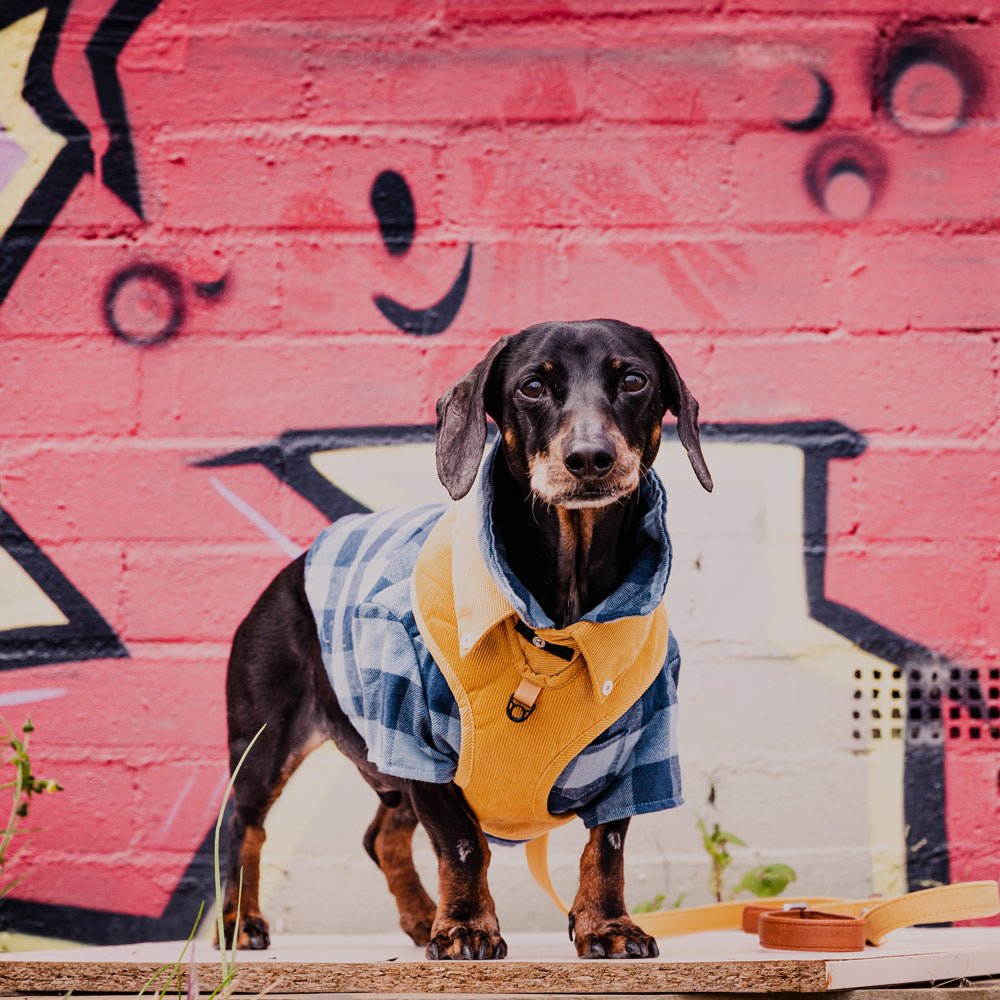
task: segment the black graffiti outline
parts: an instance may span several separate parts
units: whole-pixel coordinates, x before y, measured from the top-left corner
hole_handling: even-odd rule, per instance
[[[824,74],[816,70],[808,70],[817,82],[818,92],[813,107],[808,114],[799,119],[779,119],[781,125],[790,131],[804,133],[818,130],[827,120],[833,108],[835,97],[833,88],[830,82]]]
[[[67,624],[52,626],[34,626],[0,631],[0,672],[51,664],[113,658],[127,658],[130,654],[115,631],[106,620],[26,533],[6,510],[0,507],[0,545],[59,609],[67,620]]]
[[[98,104],[109,134],[109,144],[102,158],[102,177],[104,184],[132,209],[140,220],[145,220],[132,135],[126,108],[124,93],[118,74],[118,60],[125,47],[146,18],[156,10],[162,0],[118,0],[105,17],[86,47],[86,56],[91,68]]]
[[[42,9],[47,9],[45,20],[29,62],[22,95],[44,126],[63,137],[66,142],[0,239],[0,304],[6,298],[26,264],[83,177],[94,172],[94,158],[89,130],[76,116],[56,88],[53,73],[55,57],[72,0],[6,0],[0,15],[0,30]],[[156,8],[161,0],[118,0],[86,46],[101,109],[109,132],[111,143],[102,160],[106,185],[143,219],[133,145],[117,68],[117,58],[144,18]],[[126,11],[133,9],[143,12],[130,32],[117,31]]]
[[[370,193],[370,204],[378,222],[383,243],[391,256],[404,256],[412,244],[416,227],[416,212],[412,193],[403,175],[393,170],[384,170],[375,178]]]
[[[124,267],[113,275],[106,288],[102,304],[104,321],[113,335],[132,346],[147,348],[162,344],[173,338],[182,327],[186,314],[183,286],[177,274],[165,265],[147,261],[140,261]],[[143,337],[127,332],[122,326],[116,314],[117,298],[129,283],[143,279],[151,281],[160,287],[169,302],[170,314],[161,328],[151,336]],[[213,297],[221,293],[221,286],[218,292],[213,293]],[[203,292],[199,292],[203,297],[207,297]]]
[[[369,198],[370,205],[377,221],[382,239],[388,253],[393,256],[405,256],[412,244],[416,229],[416,210],[411,190],[404,176],[397,171],[388,169],[380,172],[373,182]],[[467,246],[462,267],[448,292],[437,303],[422,309],[413,309],[388,296],[380,294],[372,296],[374,304],[388,321],[404,332],[419,336],[435,335],[444,332],[454,320],[465,299],[471,273],[473,246],[471,241]]]
[[[834,178],[844,174],[854,175],[865,182],[870,196],[864,215],[870,214],[879,202],[886,187],[889,172],[884,153],[879,145],[866,136],[850,133],[842,133],[825,137],[814,149],[807,161],[803,174],[803,181],[809,197],[818,208],[831,214],[826,202],[826,188]]]
[[[948,668],[948,661],[929,648],[890,629],[862,613],[825,596],[827,538],[828,467],[831,460],[856,458],[866,447],[864,436],[837,421],[805,421],[770,424],[725,423],[701,425],[705,441],[781,444],[800,448],[804,453],[803,514],[803,549],[809,615],[856,645],[907,671],[930,662]],[[193,855],[160,917],[141,917],[120,912],[38,903],[6,897],[0,927],[94,944],[173,939],[188,932],[201,901],[212,896],[214,830],[209,829]],[[367,508],[328,481],[313,467],[309,456],[317,451],[434,441],[434,428],[428,424],[289,431],[270,442],[193,463],[198,469],[260,464],[332,520],[350,513],[366,512]],[[910,888],[924,888],[928,879],[948,883],[950,862],[945,825],[944,772],[944,739],[923,743],[904,742],[904,821],[906,825],[907,875]],[[674,434],[673,425],[665,425],[666,432]]]
[[[899,127],[911,131],[896,118],[893,96],[895,86],[905,71],[917,65],[926,64],[940,66],[949,72],[961,89],[961,100],[955,123],[952,127],[940,133],[917,131],[924,136],[945,135],[964,127],[981,114],[983,101],[987,88],[986,75],[975,52],[930,18],[919,24],[903,24],[890,38],[881,32],[874,52],[870,72],[872,113],[881,112]]]
[[[412,309],[385,295],[373,295],[373,302],[387,320],[404,332],[422,336],[442,333],[451,325],[464,301],[470,279],[473,253],[473,243],[467,245],[465,257],[459,273],[448,292],[436,303],[423,309]]]
[[[707,425],[702,432],[707,441],[717,437],[727,441],[747,440],[757,443],[793,444],[802,448],[804,458],[803,487],[803,548],[809,616],[864,650],[900,668],[909,685],[912,674],[935,664],[950,670],[954,664],[926,646],[900,634],[859,611],[826,596],[825,577],[828,537],[829,461],[860,456],[867,446],[863,436],[836,421],[811,423],[781,423],[772,425],[732,424]],[[926,888],[928,884],[947,884],[950,880],[950,853],[947,838],[945,803],[945,744],[942,721],[928,720],[922,729],[930,734],[917,741],[910,739],[910,726],[904,728],[904,766],[903,785],[907,880],[910,890]],[[812,436],[807,447],[802,440],[807,427]]]
[[[20,272],[83,176],[93,170],[93,158],[88,131],[59,94],[53,78],[53,65],[63,25],[72,0],[54,0],[50,5],[34,50],[30,56],[22,95],[44,126],[66,139],[66,144],[53,161],[46,173],[26,199],[19,212],[0,240],[0,302],[5,298]],[[46,6],[38,0],[15,0],[4,5],[0,26],[2,30]]]

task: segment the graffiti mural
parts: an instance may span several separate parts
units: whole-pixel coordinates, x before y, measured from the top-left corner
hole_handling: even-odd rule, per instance
[[[541,319],[616,315],[660,334],[701,403],[716,492],[702,496],[669,432],[662,456],[676,553],[669,610],[684,653],[681,740],[688,808],[636,822],[629,894],[705,897],[693,816],[708,813],[795,865],[804,891],[857,893],[999,874],[1000,674],[995,614],[996,332],[1000,328],[995,155],[999,32],[972,8],[910,18],[902,3],[726,11],[708,21],[645,4],[470,2],[262,4],[256,0],[28,0],[4,5],[0,33],[0,714],[33,719],[39,768],[67,789],[38,803],[35,831],[14,858],[20,881],[0,914],[3,928],[67,940],[106,942],[185,935],[211,884],[210,839],[226,778],[223,678],[231,633],[269,579],[335,517],[440,497],[431,450],[434,400],[500,336]],[[328,903],[341,892],[373,899],[365,929],[394,929],[390,900],[359,848],[371,804],[327,746],[301,768],[269,820],[263,887],[276,930],[358,929],[358,915]],[[507,927],[555,926],[515,852],[498,852],[497,898]],[[555,873],[575,867],[570,830]]]
[[[5,133],[0,178],[0,251],[4,264],[0,280],[0,296],[6,293],[27,261],[38,238],[44,234],[84,175],[94,170],[94,152],[87,129],[58,90],[53,77],[56,54],[71,4],[62,0],[50,4],[16,1],[6,5],[0,24],[0,48],[7,57],[0,83],[0,105]],[[158,0],[121,0],[107,11],[84,49],[104,126],[107,143],[99,163],[103,183],[142,220],[143,214],[134,150],[117,69],[119,55],[147,15],[157,6]]]

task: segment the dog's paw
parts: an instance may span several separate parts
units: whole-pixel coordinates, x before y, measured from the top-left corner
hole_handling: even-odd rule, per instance
[[[497,930],[488,930],[460,925],[438,931],[429,942],[426,954],[430,960],[474,960],[501,959],[507,956],[507,945]]]
[[[585,921],[570,914],[570,935],[574,938],[577,953],[580,958],[654,958],[660,954],[655,939],[646,934],[627,917],[616,920]]]
[[[240,918],[239,932],[236,938],[236,945],[239,950],[266,950],[270,945],[269,930],[267,921],[261,914],[245,915]],[[228,917],[224,919],[225,942],[227,949],[232,947],[235,929],[235,921]],[[218,936],[216,931],[214,944],[218,947]]]

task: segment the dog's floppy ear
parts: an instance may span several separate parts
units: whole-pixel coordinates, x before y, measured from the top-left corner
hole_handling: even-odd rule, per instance
[[[510,339],[505,336],[496,342],[483,359],[471,371],[452,386],[437,402],[436,451],[436,464],[439,478],[453,499],[457,500],[466,495],[472,487],[482,457],[486,434],[486,393],[493,367]]]
[[[662,356],[664,381],[663,390],[666,408],[677,416],[677,428],[678,436],[686,451],[693,469],[699,481],[705,490],[711,492],[713,488],[713,481],[701,450],[698,416],[699,404],[682,380],[670,355],[660,346]]]

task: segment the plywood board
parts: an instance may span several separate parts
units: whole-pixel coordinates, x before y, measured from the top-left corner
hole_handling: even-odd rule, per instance
[[[837,991],[835,1000],[942,1000],[941,987],[915,986]],[[965,986],[948,988],[947,1000],[1000,1000],[1000,982],[987,982]],[[586,1000],[693,1000],[690,993],[624,994],[605,994],[586,994]],[[526,994],[506,993],[490,995],[493,1000],[581,1000],[581,994]],[[314,1000],[371,1000],[372,994],[360,993],[324,993],[307,994]],[[427,1000],[427,994],[403,993],[378,993],[378,1000]],[[735,1000],[742,994],[724,993],[698,993],[698,1000]],[[23,1000],[67,1000],[64,994],[22,994]],[[267,1000],[301,1000],[302,994],[273,992],[266,994]],[[468,993],[443,993],[435,995],[436,1000],[467,1000]],[[122,994],[87,994],[87,1000],[122,1000]],[[257,1000],[256,995],[236,994],[240,999]]]
[[[661,940],[659,959],[616,961],[577,960],[567,939],[557,934],[512,934],[507,937],[511,957],[501,962],[431,962],[401,935],[325,936],[278,936],[267,952],[239,952],[235,991],[252,993],[268,988],[277,993],[388,993],[572,994],[808,992],[921,982],[951,982],[1000,973],[1000,928],[931,928],[897,931],[884,946],[853,954],[784,952],[762,949],[754,938],[736,931],[715,932]],[[6,994],[75,991],[135,994],[158,968],[176,961],[184,945],[178,941],[0,956],[0,991]],[[220,980],[217,953],[200,940],[195,953],[202,990],[213,990]]]

